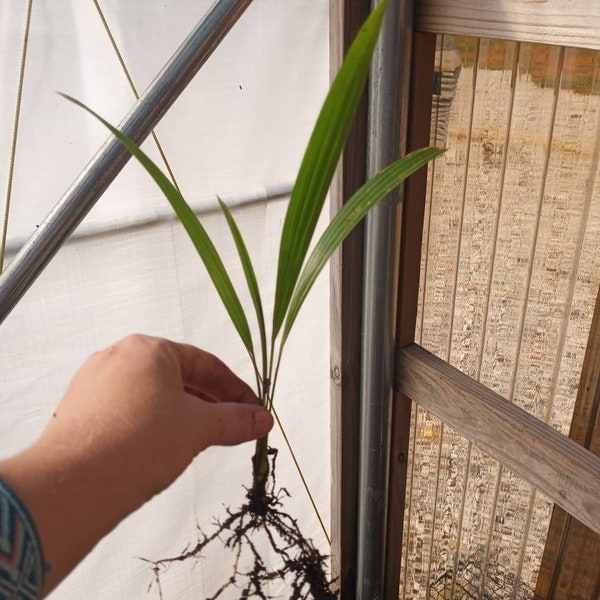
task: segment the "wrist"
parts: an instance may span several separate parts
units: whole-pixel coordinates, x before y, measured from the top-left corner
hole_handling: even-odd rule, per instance
[[[35,523],[25,505],[14,489],[0,478],[0,522],[1,526],[0,551],[0,590],[4,597],[17,598],[42,598],[46,568],[39,535]]]
[[[48,593],[91,551],[94,546],[124,518],[144,502],[140,494],[135,494],[135,488],[125,481],[126,474],[121,467],[112,469],[99,455],[55,444],[47,444],[43,439],[22,453],[0,464],[0,476],[14,491],[28,510],[37,529],[44,557],[50,567],[43,592]]]

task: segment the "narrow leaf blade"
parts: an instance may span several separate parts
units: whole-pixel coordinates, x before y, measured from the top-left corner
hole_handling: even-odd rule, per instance
[[[371,14],[359,32],[349,50],[325,100],[303,158],[290,200],[283,227],[280,246],[273,320],[273,340],[278,335],[303,264],[328,190],[363,91],[387,3],[383,0]]]
[[[319,274],[334,252],[372,207],[380,201],[404,180],[427,163],[441,154],[443,150],[436,148],[426,148],[411,153],[389,166],[373,177],[360,188],[337,213],[321,236],[309,258],[300,276],[290,304],[282,334],[282,347],[287,338],[302,305]]]
[[[111,131],[120,142],[141,164],[158,185],[170,203],[189,236],[205,266],[210,277],[243,343],[254,362],[254,354],[251,335],[246,316],[230,278],[218,253],[213,243],[193,211],[179,192],[149,157],[130,139],[92,110],[81,102],[65,94],[59,93],[66,99],[82,108],[92,115]]]
[[[262,374],[263,378],[266,377],[267,345],[266,338],[266,330],[263,307],[259,288],[254,268],[240,230],[231,212],[225,203],[219,198],[219,204],[228,224],[237,249],[241,264],[243,268],[251,298],[255,308],[260,336],[263,367]]]

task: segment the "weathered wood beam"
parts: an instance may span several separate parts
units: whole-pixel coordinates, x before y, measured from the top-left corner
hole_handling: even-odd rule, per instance
[[[416,29],[434,33],[453,34],[502,39],[595,49],[600,49],[600,2],[587,0],[552,0],[534,1],[512,0],[422,0],[416,4]]]
[[[427,169],[422,169],[406,181],[402,198],[400,225],[400,247],[397,306],[396,311],[396,345],[400,347],[410,344],[414,341],[417,313],[421,259],[421,250],[427,186]],[[395,392],[392,409],[390,462],[385,567],[384,598],[396,598],[398,594],[404,520],[411,413],[411,400],[400,392]],[[409,108],[410,117],[407,127],[407,152],[429,145],[435,48],[435,36],[430,34],[416,34],[413,38]]]
[[[510,470],[522,477],[592,530],[600,534],[600,458],[554,429],[414,343],[398,351],[397,358],[396,383],[399,390],[427,409]]]
[[[356,598],[356,579],[359,443],[362,299],[364,235],[363,228],[359,226],[345,241],[332,260],[330,270],[331,288],[331,325],[330,332],[331,354],[331,436],[332,470],[331,506],[332,570],[337,580],[341,598]],[[366,180],[368,109],[366,93],[357,112],[330,194],[332,215]],[[330,28],[331,76],[335,75],[349,46],[371,9],[371,0],[330,0]]]

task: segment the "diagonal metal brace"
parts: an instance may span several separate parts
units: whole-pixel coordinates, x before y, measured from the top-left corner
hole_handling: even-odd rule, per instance
[[[100,149],[43,221],[0,277],[0,324],[3,321],[68,238],[81,222],[128,161],[131,156],[119,142],[111,136]],[[119,129],[139,144],[146,138],[213,52],[253,0],[218,0],[211,8],[142,95],[120,124]]]

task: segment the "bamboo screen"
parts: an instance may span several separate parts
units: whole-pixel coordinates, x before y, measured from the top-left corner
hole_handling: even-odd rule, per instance
[[[417,342],[511,401],[568,435],[600,274],[600,179],[597,175],[600,146],[600,54],[585,50],[461,37],[438,36],[436,56],[437,87],[433,96],[432,142],[449,149],[430,169],[423,247]],[[506,598],[533,598],[553,504],[527,484],[420,407],[413,410],[400,597],[405,599]]]

